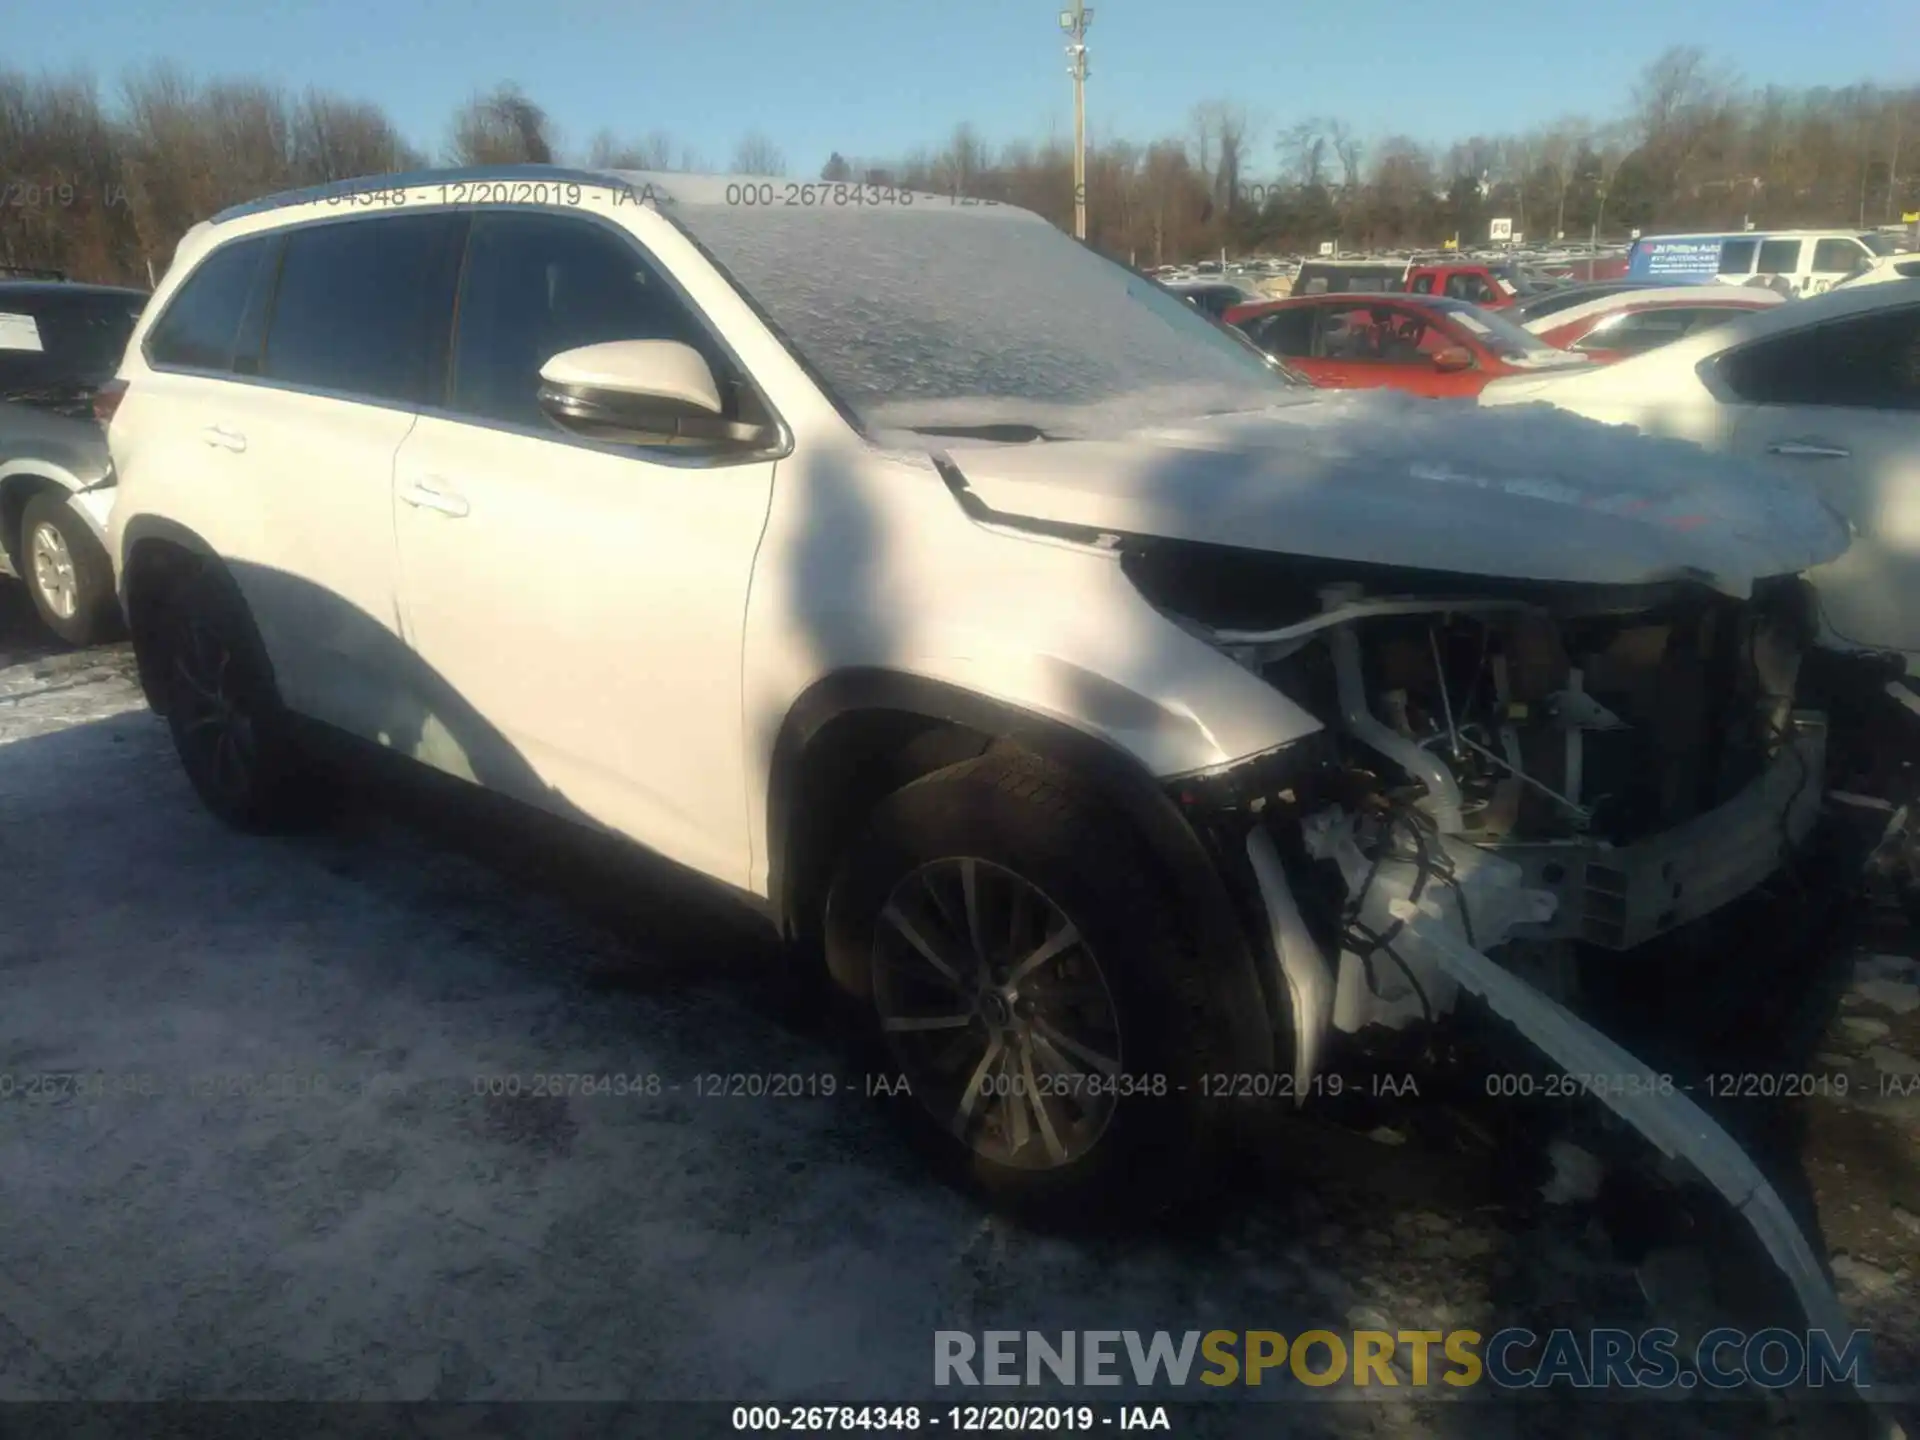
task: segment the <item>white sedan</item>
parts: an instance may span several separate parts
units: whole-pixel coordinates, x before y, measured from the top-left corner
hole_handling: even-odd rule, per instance
[[[1847,518],[1856,538],[1846,554],[1813,572],[1829,642],[1849,647],[1904,652],[1909,676],[1920,677],[1920,286],[1877,285],[1839,287],[1825,295],[1761,311],[1613,365],[1492,381],[1480,394],[1481,405],[1546,402],[1600,421],[1628,425],[1774,465],[1813,481],[1828,504]]]

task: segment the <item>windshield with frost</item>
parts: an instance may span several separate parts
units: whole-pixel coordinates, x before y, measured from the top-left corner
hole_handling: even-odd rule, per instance
[[[995,207],[957,213],[939,197],[919,196],[930,209],[903,206],[860,210],[709,205],[676,205],[672,212],[782,333],[788,343],[868,430],[1025,426],[1047,435],[1086,436],[1207,414],[1250,410],[1290,402],[1289,386],[1261,358],[1160,285],[1094,253],[1035,217]]]

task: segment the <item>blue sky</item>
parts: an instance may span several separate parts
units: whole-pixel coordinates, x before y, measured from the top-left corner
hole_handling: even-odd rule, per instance
[[[511,78],[551,113],[561,142],[582,148],[600,125],[633,135],[664,128],[723,166],[740,136],[757,127],[782,146],[793,174],[814,174],[831,150],[878,160],[940,141],[968,119],[990,142],[1071,134],[1070,87],[1053,0],[693,0],[669,5],[655,0],[327,0],[0,0],[1,67],[93,73],[110,90],[127,67],[168,58],[196,74],[256,77],[297,89],[312,85],[381,104],[415,145],[440,153],[453,110],[477,89]],[[1244,105],[1253,124],[1255,173],[1272,168],[1274,133],[1311,114],[1340,114],[1367,136],[1403,131],[1428,142],[1520,129],[1570,111],[1605,118],[1620,112],[1636,72],[1667,44],[1699,43],[1750,82],[1798,85],[1920,81],[1920,4],[1912,0],[1852,0],[1831,9],[1797,0],[1599,0],[1570,5],[1390,0],[1313,0],[1285,5],[1212,0],[1097,0],[1091,35],[1090,123],[1096,135],[1142,139],[1184,130],[1195,103],[1225,97]]]

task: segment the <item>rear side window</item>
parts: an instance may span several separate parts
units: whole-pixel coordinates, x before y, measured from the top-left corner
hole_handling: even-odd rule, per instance
[[[1774,239],[1765,241],[1760,245],[1756,273],[1763,275],[1792,274],[1798,270],[1802,241],[1795,239]]]
[[[1721,372],[1736,396],[1747,403],[1806,406],[1830,406],[1920,410],[1920,305],[1871,313],[1767,340],[1735,352],[1726,359]]]
[[[1411,287],[1412,293],[1428,294],[1432,293],[1434,278],[1432,274],[1421,274],[1413,280]]]
[[[1447,297],[1475,303],[1483,303],[1488,300],[1497,298],[1497,293],[1486,277],[1476,272],[1466,272],[1452,275],[1447,278],[1444,292]]]
[[[1746,275],[1752,273],[1755,255],[1760,242],[1752,239],[1738,239],[1725,241],[1722,247],[1718,270],[1719,275]]]
[[[402,404],[423,403],[444,356],[463,219],[448,214],[416,214],[320,225],[287,233],[261,367],[266,379]]]
[[[158,367],[226,372],[232,368],[236,336],[265,260],[277,242],[278,236],[256,236],[216,249],[186,279],[144,341],[144,351],[148,362]]]

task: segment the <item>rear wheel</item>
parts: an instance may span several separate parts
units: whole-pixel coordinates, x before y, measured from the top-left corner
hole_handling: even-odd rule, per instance
[[[291,717],[280,702],[264,650],[236,587],[224,573],[210,568],[187,580],[169,600],[162,622],[161,662],[169,728],[187,776],[207,808],[228,824],[251,833],[293,828],[314,818],[318,792],[293,733]]]
[[[884,800],[835,877],[826,920],[828,964],[861,1041],[870,1092],[887,1104],[944,1171],[994,1203],[1039,1220],[1076,1220],[1153,1211],[1213,1180],[1229,1138],[1228,1116],[1208,1077],[1233,1072],[1248,998],[1231,965],[1208,961],[1178,918],[1160,873],[1117,817],[1026,756],[994,753],[938,771]]]
[[[110,638],[119,629],[110,561],[94,533],[61,492],[44,491],[29,500],[22,514],[20,570],[30,597],[43,623],[67,644],[84,647]]]

